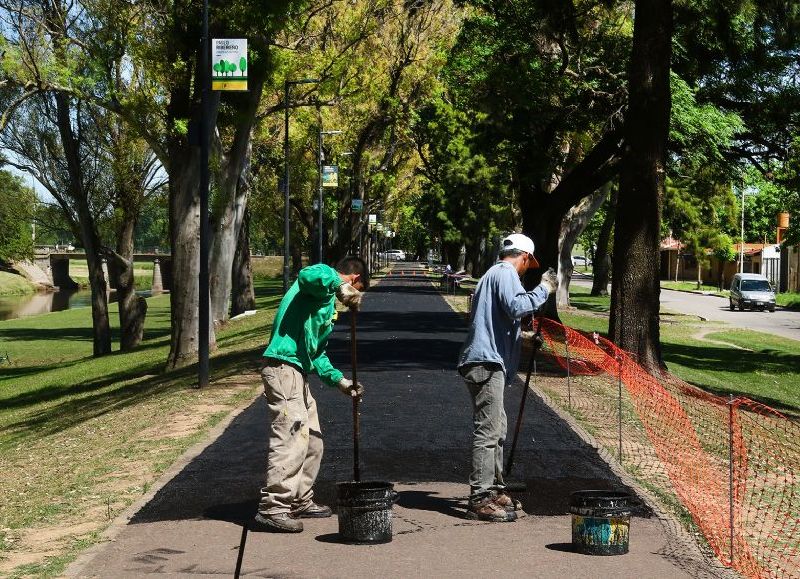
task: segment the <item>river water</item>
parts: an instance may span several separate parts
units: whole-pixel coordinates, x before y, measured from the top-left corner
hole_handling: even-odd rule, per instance
[[[57,311],[76,308],[87,308],[91,306],[91,290],[61,290],[56,292],[39,293],[21,296],[0,296],[0,321],[42,314]],[[116,292],[110,292],[109,301],[116,302]],[[137,294],[147,297],[151,295],[151,291],[141,291]]]

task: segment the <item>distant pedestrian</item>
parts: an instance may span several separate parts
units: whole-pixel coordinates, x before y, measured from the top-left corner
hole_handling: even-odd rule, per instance
[[[556,273],[551,269],[547,270],[538,286],[527,292],[519,279],[528,269],[540,267],[534,255],[534,242],[523,234],[511,234],[503,240],[498,262],[484,274],[477,285],[473,300],[469,332],[459,358],[458,369],[468,388],[473,403],[473,439],[468,518],[497,522],[514,521],[522,505],[507,494],[503,477],[503,447],[507,430],[507,421],[504,406],[504,388],[511,383],[518,369],[521,347],[520,332],[521,318],[538,310],[557,287]]]
[[[327,386],[336,387],[348,396],[360,396],[363,390],[361,384],[354,384],[332,365],[325,352],[327,341],[337,317],[335,298],[353,311],[359,308],[363,291],[370,284],[365,261],[356,257],[346,257],[334,268],[324,264],[312,265],[301,270],[297,279],[284,296],[277,311],[269,344],[265,352],[261,371],[269,412],[270,424],[266,479],[257,513],[249,528],[259,531],[298,532],[304,530],[300,518],[319,518],[332,516],[330,507],[316,504],[313,500],[313,486],[321,464],[323,445],[316,403],[310,391],[307,376],[314,371]]]

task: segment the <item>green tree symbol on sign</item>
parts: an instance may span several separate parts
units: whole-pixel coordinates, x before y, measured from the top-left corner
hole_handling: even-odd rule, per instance
[[[241,70],[242,74],[244,74],[247,68],[247,61],[245,57],[241,57],[239,61],[239,69]]]

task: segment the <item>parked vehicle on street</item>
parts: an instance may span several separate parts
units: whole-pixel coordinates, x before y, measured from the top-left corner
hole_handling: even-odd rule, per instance
[[[740,311],[746,308],[753,310],[757,309],[761,311],[768,309],[771,313],[775,311],[776,298],[774,290],[769,281],[765,276],[758,274],[736,273],[731,284],[729,302],[730,311],[733,311],[737,306]]]
[[[591,261],[585,256],[578,255],[574,255],[572,258],[572,262],[573,266],[581,266],[586,267],[591,265]]]
[[[381,255],[390,261],[403,261],[406,259],[406,255],[404,251],[399,249],[389,249]]]

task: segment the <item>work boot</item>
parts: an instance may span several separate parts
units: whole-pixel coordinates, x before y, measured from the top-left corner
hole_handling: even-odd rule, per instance
[[[495,496],[490,495],[476,501],[470,500],[466,515],[467,519],[496,522],[512,522],[517,519],[517,515],[513,510],[509,512],[495,501]]]
[[[255,517],[251,522],[248,528],[252,531],[257,532],[280,532],[293,533],[300,532],[304,529],[302,522],[295,519],[288,513],[278,513],[270,515],[264,515],[258,512]]]
[[[304,508],[296,509],[292,509],[291,516],[296,519],[303,518],[327,518],[332,516],[332,510],[329,506],[320,505],[312,502]]]
[[[509,512],[517,512],[518,516],[522,516],[523,508],[521,501],[515,499],[505,492],[499,490],[494,498],[496,504],[497,504]]]

